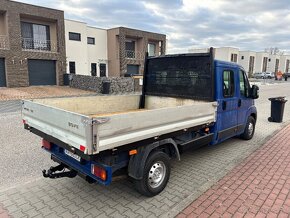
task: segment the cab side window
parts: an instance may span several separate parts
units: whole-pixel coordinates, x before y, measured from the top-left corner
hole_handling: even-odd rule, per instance
[[[229,70],[225,70],[223,73],[223,95],[225,98],[229,97],[233,97],[235,93],[234,80],[234,72]]]
[[[240,88],[240,95],[246,97],[250,96],[249,95],[249,90],[248,86],[249,88],[248,82],[245,76],[245,72],[241,70],[239,72]]]

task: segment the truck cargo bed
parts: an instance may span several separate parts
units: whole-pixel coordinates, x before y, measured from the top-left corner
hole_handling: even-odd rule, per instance
[[[181,99],[168,97],[146,96],[145,109],[139,109],[140,95],[122,95],[120,96],[100,96],[78,97],[57,98],[30,100],[23,101],[23,118],[27,125],[49,135],[80,150],[80,146],[85,147],[84,153],[90,155],[96,154],[104,150],[116,148],[123,145],[129,144],[168,133],[208,123],[214,122],[216,113],[216,102],[208,102],[196,101],[188,99]]]

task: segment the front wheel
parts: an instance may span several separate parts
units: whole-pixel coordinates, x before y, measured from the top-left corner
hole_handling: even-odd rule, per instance
[[[241,133],[241,138],[247,140],[253,139],[251,138],[253,137],[255,130],[255,126],[256,122],[254,118],[251,116],[250,116],[247,121],[247,123],[244,131],[242,135]]]
[[[163,191],[167,184],[170,176],[170,159],[169,157],[166,153],[159,151],[153,153],[147,158],[144,169],[143,178],[139,180],[134,180],[135,187],[139,193],[146,196],[151,197],[156,195]]]

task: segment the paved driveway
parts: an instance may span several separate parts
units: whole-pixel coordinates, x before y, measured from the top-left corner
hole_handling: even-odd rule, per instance
[[[214,184],[235,166],[251,153],[258,148],[276,131],[280,130],[284,124],[268,122],[270,103],[267,98],[281,95],[290,97],[290,84],[286,84],[261,86],[261,98],[257,100],[258,114],[257,127],[255,137],[250,141],[245,141],[235,138],[214,147],[205,147],[196,151],[191,151],[182,155],[180,162],[172,161],[172,174],[167,188],[159,195],[152,198],[143,197],[134,190],[129,180],[125,178],[115,182],[110,186],[106,187],[96,184],[91,185],[79,178],[51,180],[40,177],[42,167],[49,165],[48,155],[40,149],[40,139],[22,129],[20,122],[20,117],[17,113],[1,116],[2,127],[0,131],[1,141],[5,143],[0,147],[0,152],[3,157],[0,164],[0,174],[5,176],[0,187],[0,213],[9,214],[15,217],[36,216],[41,217],[45,216],[52,217],[152,217],[160,216],[167,217],[175,216],[190,203]],[[285,121],[290,122],[290,105],[285,106]]]
[[[94,92],[77,89],[72,88],[65,86],[29,86],[31,87],[10,88],[0,88],[0,101],[4,101],[17,100],[24,99],[39,98],[48,97],[69,96],[74,96],[83,95],[94,94]]]

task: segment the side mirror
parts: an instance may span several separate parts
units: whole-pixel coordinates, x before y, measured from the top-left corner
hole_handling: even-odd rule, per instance
[[[251,89],[251,98],[254,99],[258,99],[259,97],[259,87],[257,85],[253,85]]]

